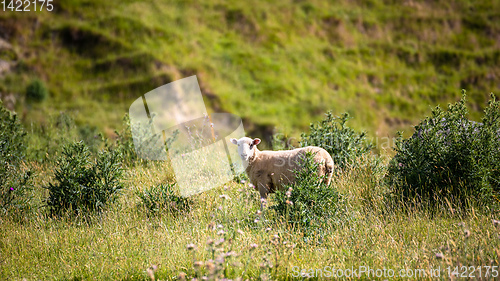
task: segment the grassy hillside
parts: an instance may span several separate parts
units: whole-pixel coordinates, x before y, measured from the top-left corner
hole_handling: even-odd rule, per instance
[[[175,186],[174,170],[168,162],[136,160],[131,134],[121,122],[131,103],[148,91],[172,81],[196,74],[210,112],[229,112],[242,116],[247,134],[267,139],[277,130],[295,138],[331,109],[335,116],[347,112],[355,118],[347,124],[357,130],[366,129],[369,137],[393,137],[398,129],[406,133],[435,106],[459,100],[461,89],[466,89],[472,119],[478,120],[491,91],[498,96],[500,89],[500,1],[386,1],[366,0],[323,1],[206,1],[54,0],[54,12],[0,12],[0,96],[5,106],[18,112],[28,136],[24,138],[17,120],[3,109],[0,130],[0,280],[155,280],[180,280],[205,277],[209,280],[299,280],[299,270],[318,275],[318,269],[392,269],[396,280],[456,279],[458,275],[485,280],[498,278],[500,255],[500,233],[498,183],[497,145],[498,113],[481,128],[470,126],[469,135],[452,132],[453,142],[445,142],[445,128],[426,138],[414,138],[415,146],[405,150],[409,157],[390,158],[391,152],[379,155],[365,154],[334,173],[331,187],[338,198],[307,199],[332,213],[312,220],[316,228],[307,228],[272,208],[285,200],[286,206],[302,206],[306,215],[312,211],[299,200],[270,195],[267,208],[261,213],[258,192],[240,178],[189,198],[186,209],[177,211],[181,201],[159,186]],[[493,195],[487,203],[467,193],[468,204],[461,205],[456,197],[439,194],[427,201],[417,196],[405,201],[387,180],[390,171],[413,171],[420,180],[420,167],[437,174],[448,185],[447,176],[457,180],[457,189],[463,187],[461,179],[473,178],[480,195]],[[94,203],[101,212],[51,212],[47,205],[52,195],[46,187],[60,191],[62,202],[86,200],[100,194],[95,187],[119,182],[116,201]],[[123,166],[95,153],[105,145],[98,136],[99,131],[112,138],[118,130],[117,140],[106,140],[109,149],[125,154]],[[48,87],[50,97],[38,104],[36,95],[26,100],[26,87],[39,79]],[[88,158],[73,159],[76,153],[62,151],[62,146],[80,138],[89,146]],[[358,135],[341,130],[332,133],[347,149],[340,154],[353,153],[359,148],[351,145]],[[363,279],[392,279],[392,275],[356,274]],[[305,183],[292,194],[319,190]],[[310,138],[324,144],[323,133]],[[124,175],[109,177],[113,168]],[[459,170],[463,174],[451,175],[446,172]],[[446,118],[467,124],[468,120]],[[459,168],[445,170],[453,163]],[[92,163],[99,156],[99,166]]]
[[[24,113],[25,124],[45,122],[48,114],[60,111],[72,111],[78,124],[95,125],[109,134],[116,128],[131,102],[142,94],[171,81],[194,74],[198,76],[209,111],[226,111],[243,116],[248,133],[267,137],[275,128],[295,136],[329,109],[338,114],[348,111],[353,116],[352,127],[368,130],[371,136],[392,136],[399,128],[408,131],[432,106],[458,100],[461,88],[467,89],[476,117],[491,92],[498,93],[500,85],[500,3],[496,1],[336,1],[283,1],[271,4],[264,0],[251,3],[222,1],[118,1],[58,0],[53,12],[0,12],[0,37],[13,46],[1,49],[0,58],[11,63],[10,71],[4,72],[0,79],[0,91],[4,99],[11,94],[15,99],[15,110]],[[28,110],[23,102],[24,90],[28,81],[38,77],[47,83],[51,99]]]

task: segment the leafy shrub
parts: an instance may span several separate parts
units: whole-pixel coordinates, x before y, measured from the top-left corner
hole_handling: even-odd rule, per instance
[[[330,153],[334,161],[335,165],[341,168],[345,168],[349,164],[355,164],[355,159],[369,152],[374,146],[367,140],[365,131],[360,133],[345,125],[350,118],[347,112],[342,115],[343,116],[337,117],[333,116],[332,112],[327,112],[325,119],[315,124],[311,123],[309,135],[302,133],[300,143],[302,147],[309,146],[318,146],[323,148]]]
[[[49,196],[46,202],[52,214],[61,214],[68,210],[72,211],[78,214],[94,211],[101,211],[107,204],[115,199],[117,194],[123,187],[120,181],[123,172],[121,164],[121,154],[114,150],[105,149],[98,152],[96,159],[92,159],[91,155],[86,145],[81,141],[71,143],[63,147],[62,154],[57,161],[55,175],[55,183],[48,184]]]
[[[48,91],[45,85],[42,80],[36,79],[35,79],[27,86],[26,91],[26,101],[30,103],[34,102],[37,103],[44,101],[48,96]]]
[[[137,153],[136,155],[130,124],[130,119],[128,114],[125,114],[122,124],[123,124],[123,128],[121,132],[115,131],[117,136],[116,145],[116,149],[120,151],[123,156],[124,162],[128,164],[131,164],[138,160]]]
[[[317,175],[318,165],[314,160],[314,153],[308,152],[305,156],[301,158],[301,169],[294,171],[296,176],[296,181],[292,184],[287,185],[281,190],[276,193],[276,200],[277,204],[271,207],[279,214],[283,216],[290,222],[297,225],[305,227],[312,227],[320,225],[323,222],[327,222],[337,214],[337,203],[339,202],[340,196],[334,188],[330,187],[326,187],[324,183],[320,183],[321,177]]]
[[[492,96],[481,123],[474,122],[467,119],[468,110],[465,104],[466,98],[464,94],[461,100],[454,104],[449,104],[447,111],[442,110],[439,106],[434,109],[431,116],[426,118],[415,127],[415,132],[411,138],[403,139],[400,135],[396,142],[396,154],[390,162],[388,169],[387,180],[392,189],[392,194],[404,200],[414,198],[427,201],[432,204],[445,198],[457,205],[464,206],[468,199],[480,203],[498,203],[500,187],[500,111],[499,102]]]
[[[27,206],[29,199],[26,192],[29,187],[28,183],[32,175],[31,171],[25,169],[24,163],[26,147],[24,146],[26,133],[18,120],[16,115],[11,114],[3,105],[0,100],[0,207],[3,214],[7,213],[14,208],[19,210]]]
[[[168,211],[170,213],[177,213],[189,211],[193,202],[189,198],[185,198],[177,195],[172,184],[166,183],[153,186],[143,191],[137,191],[136,193],[141,200],[142,204],[150,213],[154,214],[164,210]]]

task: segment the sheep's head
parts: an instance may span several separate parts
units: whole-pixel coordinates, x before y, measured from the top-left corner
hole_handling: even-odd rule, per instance
[[[232,137],[231,141],[233,144],[238,145],[238,153],[242,159],[243,161],[247,161],[253,157],[255,152],[255,148],[261,141],[261,140],[257,138],[253,139],[247,137],[243,137],[238,140],[233,138]]]

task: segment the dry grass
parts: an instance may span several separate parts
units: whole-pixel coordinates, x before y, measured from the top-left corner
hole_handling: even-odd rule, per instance
[[[93,216],[89,219],[47,218],[40,209],[21,223],[2,216],[0,234],[1,264],[0,275],[2,279],[108,279],[147,280],[151,274],[162,280],[174,279],[186,273],[186,278],[206,276],[212,278],[221,277],[251,279],[294,279],[299,269],[322,269],[326,266],[338,269],[357,268],[364,266],[376,269],[425,269],[428,278],[431,269],[441,268],[441,277],[445,279],[446,267],[460,265],[475,266],[498,265],[499,231],[493,223],[491,213],[472,211],[465,214],[458,214],[445,208],[432,215],[425,209],[406,211],[388,209],[382,201],[384,186],[379,183],[380,174],[373,174],[368,168],[360,168],[337,175],[334,185],[345,197],[342,207],[346,216],[334,224],[325,226],[321,235],[307,237],[304,232],[285,222],[269,209],[259,214],[258,194],[244,184],[231,182],[222,187],[195,196],[192,210],[186,214],[161,213],[150,217],[133,191],[168,180],[171,175],[168,167],[161,163],[128,169],[127,187],[118,201],[102,214]],[[46,182],[49,175],[42,173],[37,182]]]

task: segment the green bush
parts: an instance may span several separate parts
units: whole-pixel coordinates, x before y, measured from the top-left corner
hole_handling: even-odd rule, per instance
[[[106,149],[99,151],[95,159],[93,159],[86,145],[81,141],[71,143],[63,147],[62,154],[58,159],[56,163],[55,182],[48,185],[49,195],[46,202],[52,214],[61,214],[67,211],[71,211],[77,214],[82,214],[94,211],[100,211],[116,198],[117,193],[124,187],[120,181],[123,173],[120,153],[114,150]]]
[[[325,119],[315,124],[311,123],[309,135],[302,133],[300,143],[302,147],[309,146],[318,146],[323,148],[330,153],[337,167],[344,168],[348,165],[356,164],[355,161],[358,157],[368,153],[374,146],[367,140],[365,132],[359,133],[346,125],[347,122],[350,118],[347,112],[342,115],[343,116],[337,117],[333,116],[332,112],[327,112]]]
[[[16,115],[11,114],[3,105],[0,100],[0,207],[3,215],[15,209],[19,210],[25,208],[30,198],[27,193],[29,186],[28,184],[32,174],[29,170],[25,169],[24,161],[26,148],[25,145],[25,139],[26,133],[18,120]]]
[[[271,207],[292,224],[304,227],[315,227],[319,226],[323,223],[331,222],[338,212],[337,205],[340,199],[340,195],[332,186],[326,187],[324,183],[320,182],[321,177],[317,175],[318,165],[314,160],[314,153],[308,152],[305,156],[301,158],[301,169],[295,170],[296,180],[293,184],[286,185],[283,190],[277,191],[275,199],[277,204]]]
[[[137,191],[136,194],[141,200],[142,205],[152,214],[156,214],[163,210],[173,214],[176,214],[189,211],[193,202],[189,198],[185,198],[180,196],[174,191],[174,185],[167,183],[165,184],[161,184],[148,188],[143,191]]]
[[[42,80],[36,79],[35,79],[27,86],[26,91],[26,101],[29,103],[38,103],[44,101],[48,96],[48,91],[45,85]]]
[[[396,154],[390,162],[386,178],[392,191],[392,195],[404,200],[415,199],[420,202],[426,201],[432,204],[446,200],[458,206],[466,206],[467,201],[490,205],[499,203],[500,197],[500,113],[499,102],[492,96],[481,123],[474,122],[467,119],[468,110],[465,104],[466,100],[465,95],[458,103],[448,105],[448,110],[444,111],[439,106],[434,109],[431,116],[427,117],[416,126],[413,136],[405,140],[400,135],[396,142]]]
[[[120,151],[123,156],[124,162],[128,164],[133,164],[138,158],[135,149],[131,130],[130,123],[130,119],[128,114],[125,114],[122,124],[123,124],[123,128],[120,132],[116,131],[115,132],[117,135],[116,145],[116,149]]]

